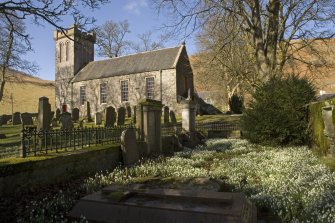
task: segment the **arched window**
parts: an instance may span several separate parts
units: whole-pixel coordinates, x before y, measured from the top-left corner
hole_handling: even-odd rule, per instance
[[[68,42],[66,42],[66,51],[65,60],[68,61],[69,61],[70,47],[70,43]]]

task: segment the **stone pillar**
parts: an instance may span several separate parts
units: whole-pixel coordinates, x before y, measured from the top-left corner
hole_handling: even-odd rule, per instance
[[[142,132],[144,139],[144,140],[147,144],[147,147],[148,155],[157,155],[161,153],[162,152],[161,141],[161,120],[162,110],[163,104],[159,101],[152,100],[148,99],[143,100],[145,101],[140,102],[140,105],[136,107],[142,108],[143,113],[141,118],[143,119],[140,122],[137,118],[140,127],[140,131]]]
[[[331,157],[335,157],[335,128],[333,122],[333,106],[327,106],[322,108],[322,114],[324,125],[325,126],[324,133],[328,140],[329,144],[329,154]]]
[[[42,129],[43,130],[49,130],[52,118],[51,115],[51,106],[47,97],[43,97],[39,98],[38,114],[37,121],[38,121],[37,128],[38,130]]]
[[[163,111],[164,117],[164,125],[169,125],[169,114],[170,116],[169,111],[169,107],[168,106],[164,106],[164,113]]]
[[[182,127],[185,131],[190,132],[194,132],[195,130],[195,102],[192,100],[185,100],[183,101],[182,102]]]

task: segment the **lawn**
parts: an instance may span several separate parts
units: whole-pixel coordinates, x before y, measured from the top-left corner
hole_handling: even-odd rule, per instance
[[[241,191],[257,205],[259,218],[267,222],[275,220],[283,222],[335,222],[335,173],[328,168],[323,162],[306,147],[268,147],[251,144],[244,140],[236,140],[215,139],[207,141],[207,146],[200,147],[194,150],[185,149],[171,157],[160,158],[153,160],[144,160],[132,168],[117,168],[108,172],[98,173],[91,177],[81,180],[76,187],[70,187],[38,199],[29,201],[20,216],[21,222],[59,222],[63,220],[65,215],[71,208],[79,197],[99,190],[103,187],[114,183],[125,184],[136,182],[141,182],[153,187],[179,188],[200,189],[206,189],[222,191]],[[201,181],[204,185],[200,187],[197,179],[208,179]]]

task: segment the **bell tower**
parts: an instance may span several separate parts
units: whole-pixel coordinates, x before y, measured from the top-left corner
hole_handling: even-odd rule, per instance
[[[69,111],[72,107],[72,86],[71,81],[74,76],[86,65],[90,62],[94,60],[94,45],[96,38],[95,33],[91,33],[81,32],[76,25],[74,25],[63,32],[58,30],[54,31],[54,38],[56,45],[56,71],[55,75],[56,99],[56,108],[63,109]]]

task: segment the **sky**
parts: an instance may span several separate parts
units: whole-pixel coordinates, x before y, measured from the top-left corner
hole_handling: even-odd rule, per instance
[[[167,19],[162,15],[158,15],[157,11],[152,7],[149,0],[112,0],[110,4],[104,5],[99,9],[93,11],[87,11],[87,16],[94,16],[96,20],[96,25],[101,25],[108,20],[112,20],[114,22],[119,22],[124,20],[128,20],[131,33],[128,35],[127,40],[136,41],[137,35],[150,30],[158,36],[162,31],[163,24],[167,22]],[[33,52],[29,52],[23,57],[26,59],[37,64],[39,68],[36,74],[37,77],[47,80],[55,80],[55,43],[53,37],[53,32],[55,28],[47,24],[43,24],[43,26],[38,26],[27,19],[26,24],[27,31],[30,35],[32,39],[31,41]],[[196,48],[192,36],[186,40],[187,53],[192,54],[196,52]],[[171,47],[179,45],[183,38],[177,38],[166,43],[164,47]],[[65,18],[62,25],[67,26],[71,26],[74,22],[69,18]],[[95,57],[96,60],[103,59]]]

